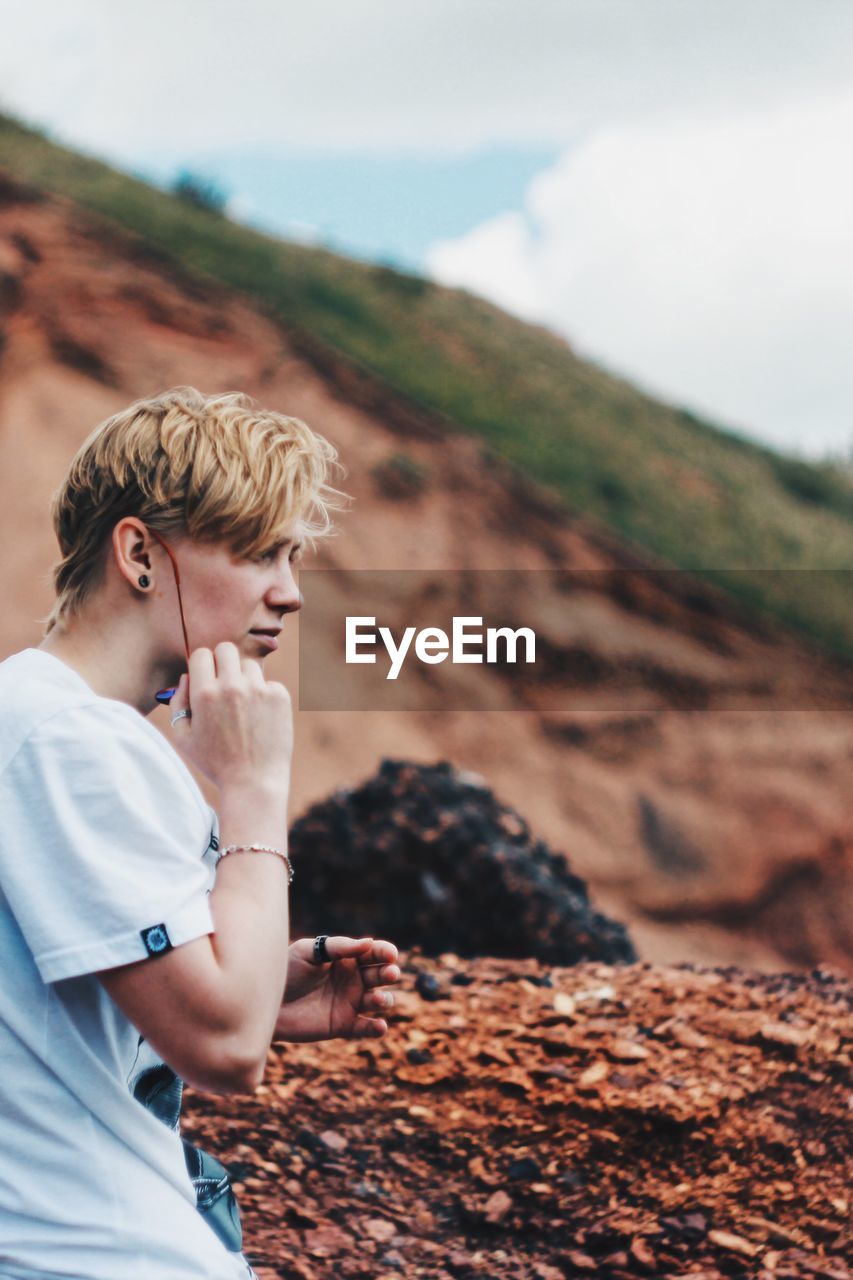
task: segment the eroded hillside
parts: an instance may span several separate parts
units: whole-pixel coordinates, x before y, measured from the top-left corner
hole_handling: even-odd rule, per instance
[[[49,569],[56,552],[46,516],[49,497],[72,453],[94,424],[135,397],[183,382],[207,391],[239,388],[310,423],[338,445],[354,504],[316,563],[336,568],[418,568],[432,572],[471,567],[535,570],[528,603],[555,659],[555,685],[574,672],[571,698],[554,711],[546,689],[523,709],[507,712],[358,714],[299,713],[293,815],[339,786],[358,784],[385,756],[430,762],[444,758],[481,777],[555,848],[565,851],[600,909],[627,923],[644,960],[744,963],[766,968],[823,963],[853,965],[853,822],[847,797],[853,745],[849,673],[770,626],[759,625],[697,584],[684,588],[600,528],[559,506],[468,438],[457,437],[337,357],[293,335],[238,296],[188,273],[150,246],[60,199],[23,188],[7,175],[0,183],[0,475],[3,536],[0,551],[6,606],[0,620],[3,653],[37,641],[50,602]],[[573,600],[548,592],[548,572],[556,567],[597,570],[594,589]],[[268,673],[296,682],[295,626]],[[620,570],[647,568],[641,592],[619,590]],[[624,677],[639,668],[653,676],[638,687]],[[685,687],[700,704],[704,710],[683,711]],[[394,484],[401,471],[419,476],[417,485]],[[734,688],[739,710],[725,710]]]

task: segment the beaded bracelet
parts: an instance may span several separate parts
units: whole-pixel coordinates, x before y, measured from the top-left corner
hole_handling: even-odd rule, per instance
[[[293,881],[294,871],[288,854],[277,848],[255,844],[245,846],[230,845],[220,852],[217,861],[217,867],[221,860],[229,854],[236,852],[261,852],[274,854],[283,859],[287,866],[288,872],[288,885]]]

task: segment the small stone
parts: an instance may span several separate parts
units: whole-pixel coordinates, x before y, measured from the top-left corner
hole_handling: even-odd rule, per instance
[[[353,1241],[352,1236],[334,1224],[327,1224],[305,1231],[305,1246],[308,1253],[313,1257],[324,1258],[345,1252],[352,1246]]]
[[[638,1236],[632,1240],[630,1247],[630,1255],[640,1266],[653,1271],[656,1267],[656,1257],[648,1243],[644,1238]]]
[[[344,1151],[348,1145],[347,1139],[342,1135],[333,1130],[326,1130],[320,1134],[321,1141],[330,1149],[339,1152]]]
[[[634,1087],[635,1081],[635,1076],[617,1071],[613,1071],[609,1078],[609,1083],[618,1088],[630,1088]]]
[[[536,1280],[565,1280],[563,1271],[547,1263],[541,1262],[535,1262],[532,1268],[533,1274]]]
[[[760,1233],[760,1238],[776,1244],[795,1245],[812,1244],[802,1232],[785,1228],[779,1224],[760,1216],[748,1216],[743,1220],[747,1225]]]
[[[811,1039],[812,1033],[810,1029],[796,1028],[784,1022],[765,1022],[761,1027],[759,1033],[762,1039],[769,1042],[786,1046],[799,1047],[806,1045]]]
[[[591,1065],[582,1072],[577,1081],[578,1087],[586,1089],[597,1084],[606,1079],[610,1072],[610,1068],[609,1064],[603,1061],[598,1061]]]
[[[575,1269],[583,1271],[592,1271],[596,1270],[596,1265],[595,1261],[590,1255],[578,1250],[571,1250],[566,1253],[566,1258]]]
[[[597,987],[588,989],[575,993],[574,998],[575,1003],[590,1002],[599,1002],[611,1000],[615,999],[616,993],[615,988],[609,984],[605,984]]]
[[[687,1023],[677,1022],[671,1028],[671,1036],[676,1043],[686,1048],[699,1049],[708,1047],[709,1039]]]
[[[721,1248],[752,1258],[761,1252],[760,1247],[745,1239],[727,1231],[714,1229],[708,1232],[707,1240]]]
[[[373,1239],[379,1242],[384,1243],[390,1241],[397,1233],[397,1228],[395,1224],[386,1220],[378,1218],[373,1218],[365,1220],[361,1225],[363,1231]]]
[[[609,1056],[618,1061],[638,1061],[647,1059],[650,1055],[648,1049],[630,1040],[618,1038],[603,1047]]]
[[[488,1186],[497,1186],[501,1180],[498,1174],[488,1169],[482,1156],[478,1155],[471,1158],[468,1162],[468,1170],[470,1175]]]
[[[435,1232],[436,1228],[436,1221],[434,1215],[426,1208],[421,1206],[416,1209],[411,1221],[411,1224],[416,1232],[423,1236],[429,1236]]]
[[[432,1060],[432,1055],[429,1049],[423,1049],[409,1048],[406,1052],[407,1061],[415,1065],[422,1065]]]
[[[530,1181],[538,1179],[541,1175],[540,1165],[532,1157],[525,1157],[512,1163],[507,1172],[507,1179],[513,1181]]]
[[[661,1217],[660,1222],[661,1226],[682,1236],[689,1242],[696,1242],[707,1234],[708,1224],[706,1216],[699,1212],[689,1212],[680,1216],[674,1217]]]
[[[489,1198],[485,1206],[485,1217],[487,1222],[497,1224],[503,1220],[514,1204],[511,1198],[504,1190],[497,1190]]]
[[[415,989],[424,1000],[431,1001],[436,1001],[446,997],[440,983],[434,975],[425,971],[422,971],[418,973],[415,983]]]

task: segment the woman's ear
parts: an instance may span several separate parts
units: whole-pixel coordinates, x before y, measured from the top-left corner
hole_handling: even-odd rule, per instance
[[[152,561],[150,553],[151,541],[144,524],[137,517],[124,517],[115,526],[112,532],[113,557],[120,573],[132,587],[143,592],[150,590],[154,583]]]

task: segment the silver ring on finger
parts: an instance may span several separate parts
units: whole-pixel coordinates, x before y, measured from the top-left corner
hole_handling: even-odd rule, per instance
[[[181,718],[191,718],[192,714],[191,710],[187,709],[183,709],[174,713],[170,718],[171,725],[174,726]]]

